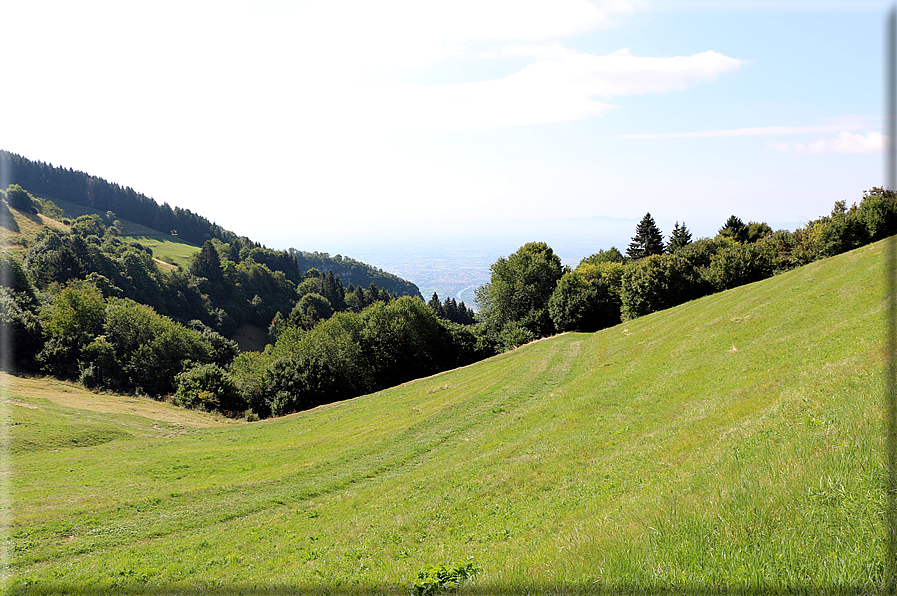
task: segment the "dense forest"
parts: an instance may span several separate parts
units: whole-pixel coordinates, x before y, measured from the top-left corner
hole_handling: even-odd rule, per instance
[[[374,284],[396,295],[418,296],[420,292],[417,286],[392,274],[340,255],[332,258],[326,253],[311,253],[290,249],[286,251],[273,251],[245,237],[240,237],[203,217],[188,210],[170,207],[167,203],[158,204],[155,200],[133,190],[86,173],[31,160],[0,149],[0,170],[9,184],[15,184],[33,194],[51,199],[62,199],[109,214],[109,224],[115,217],[128,220],[199,246],[210,239],[233,246],[235,251],[257,249],[255,261],[265,264],[273,271],[282,271],[289,276],[291,271],[298,269],[303,271],[314,268],[320,271],[333,271],[344,283],[367,286]],[[297,265],[287,261],[292,257]]]
[[[13,339],[13,356],[3,361],[6,368],[79,380],[87,387],[170,397],[178,404],[249,416],[280,414],[377,389],[418,376],[469,363],[484,356],[467,327],[473,320],[473,311],[450,298],[427,307],[419,295],[401,297],[375,284],[345,287],[334,271],[302,270],[294,253],[267,249],[233,236],[230,243],[207,239],[187,268],[161,267],[147,247],[121,240],[113,215],[84,215],[69,221],[51,200],[36,197],[15,183],[0,193],[0,222],[10,232],[19,232],[14,213],[36,223],[56,222],[59,226],[43,226],[17,255],[8,250],[1,256],[0,318],[5,336]],[[268,328],[268,347],[264,352],[240,354],[236,343],[229,338],[244,323]],[[352,369],[344,366],[351,354]]]
[[[897,195],[888,189],[866,190],[859,204],[836,203],[831,213],[791,232],[730,216],[713,238],[694,239],[684,223],[677,223],[666,241],[649,213],[641,220],[625,253],[613,247],[585,258],[571,271],[546,243],[532,242],[492,264],[490,282],[477,290],[478,313],[450,298],[400,296],[374,284],[345,286],[336,272],[303,267],[326,255],[271,250],[223,231],[205,240],[188,267],[160,270],[149,249],[122,240],[111,216],[83,215],[64,225],[44,226],[17,256],[8,251],[0,259],[0,321],[5,336],[14,338],[14,358],[3,360],[5,368],[78,380],[89,387],[142,394],[249,419],[280,415],[377,390],[423,376],[467,364],[557,332],[597,330],[716,292],[759,280],[824,257],[844,252],[897,232]],[[15,183],[0,193],[0,222],[12,232],[17,231],[16,215],[43,223],[62,213],[49,199],[36,197]],[[242,352],[229,337],[244,323],[268,328],[268,344],[263,351]],[[337,256],[350,269],[356,262]]]

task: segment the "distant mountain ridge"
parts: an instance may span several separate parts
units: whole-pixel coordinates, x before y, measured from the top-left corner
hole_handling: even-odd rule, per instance
[[[0,150],[0,170],[3,174],[4,184],[18,184],[31,193],[64,200],[100,211],[111,211],[117,216],[166,234],[176,234],[179,239],[198,245],[212,238],[229,244],[239,239],[246,243],[262,248],[261,244],[245,237],[241,237],[204,217],[189,210],[171,206],[167,203],[160,204],[154,199],[132,189],[83,172],[29,159],[5,150]],[[296,258],[303,271],[314,267],[325,274],[330,270],[346,284],[368,286],[372,283],[394,294],[423,297],[415,284],[373,266],[339,255],[333,259],[326,253],[311,253],[290,249],[287,253]]]

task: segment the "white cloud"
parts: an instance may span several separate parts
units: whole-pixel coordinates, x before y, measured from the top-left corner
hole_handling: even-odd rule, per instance
[[[577,52],[566,47],[557,41],[543,43],[516,43],[508,44],[495,51],[483,52],[484,57],[524,57],[535,58],[541,60],[554,60],[566,58],[577,54]]]
[[[601,114],[614,106],[601,100],[619,96],[681,91],[698,82],[713,80],[723,73],[738,69],[744,61],[711,51],[687,56],[663,57],[636,57],[626,49],[604,56],[579,53],[553,60],[539,60],[504,78],[485,81],[425,86],[413,84],[384,83],[358,90],[355,117],[364,122],[378,121],[385,130],[451,130],[467,128],[512,126],[577,120]]]
[[[885,146],[885,137],[879,132],[874,131],[863,134],[854,134],[848,131],[841,131],[836,137],[822,138],[809,143],[785,142],[770,142],[766,144],[774,150],[799,155],[829,153],[872,154],[881,152]]]

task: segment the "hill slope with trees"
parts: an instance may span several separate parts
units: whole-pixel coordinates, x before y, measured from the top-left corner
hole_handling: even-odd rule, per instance
[[[7,406],[17,424],[10,426],[13,468],[9,590],[16,594],[78,593],[185,594],[341,593],[358,594],[438,591],[437,575],[465,568],[474,574],[464,594],[569,593],[877,594],[885,590],[886,546],[884,473],[882,345],[885,333],[885,248],[892,238],[754,283],[624,322],[593,334],[571,333],[534,343],[469,366],[330,406],[249,425],[193,416],[178,427],[158,402],[101,395],[94,404],[78,388],[47,381],[12,382]],[[394,320],[385,305],[371,315],[371,330]],[[326,332],[335,336],[362,324],[347,319]]]
[[[285,251],[271,251],[258,243],[234,233],[189,210],[171,206],[166,203],[159,204],[153,199],[132,189],[86,173],[26,158],[0,149],[0,169],[11,184],[15,184],[32,194],[52,199],[61,199],[105,213],[110,212],[109,225],[115,217],[127,220],[157,231],[161,234],[174,234],[180,239],[198,246],[213,239],[225,244],[278,253]],[[420,292],[416,285],[379,269],[345,257],[330,258],[326,253],[307,253],[293,249],[286,252],[297,259],[302,271],[315,268],[323,272],[331,270],[346,284],[362,285],[366,287],[373,283],[395,295],[419,296]],[[268,256],[264,261],[274,272],[282,269],[274,261],[283,262],[282,258]]]

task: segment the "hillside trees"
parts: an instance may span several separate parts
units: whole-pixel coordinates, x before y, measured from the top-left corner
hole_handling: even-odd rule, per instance
[[[211,237],[227,242],[236,237],[233,233],[188,210],[177,208],[173,209],[166,204],[160,205],[150,198],[131,189],[82,172],[53,166],[43,162],[33,161],[6,151],[0,151],[0,171],[9,172],[12,177],[11,182],[33,193],[66,199],[79,205],[93,208],[103,212],[112,211],[120,217],[167,233],[175,229],[178,236],[189,242],[200,244]]]
[[[618,296],[608,282],[600,276],[590,276],[580,271],[574,271],[562,276],[548,302],[549,313],[557,331],[594,331],[620,323],[620,305]]]
[[[454,298],[447,298],[442,302],[439,301],[438,293],[434,293],[429,302],[427,303],[436,316],[449,321],[463,325],[470,325],[474,324],[476,319],[475,314],[471,309],[467,307],[463,301],[457,303]]]
[[[475,354],[475,348],[466,336],[454,333],[448,322],[442,323],[420,298],[402,297],[388,303],[376,302],[359,313],[341,312],[307,330],[292,325],[283,329],[272,347],[263,353],[244,353],[235,359],[231,369],[234,380],[247,404],[260,416],[280,415],[374,391],[418,377],[468,363]]]
[[[540,337],[553,332],[553,325],[548,310],[548,301],[565,270],[559,258],[545,242],[529,242],[507,258],[502,257],[492,265],[490,282],[477,290],[476,295],[480,317],[496,335],[511,333],[505,338],[512,344],[528,334],[535,337]]]
[[[621,310],[623,319],[632,319],[688,301],[701,295],[699,276],[686,259],[677,255],[652,255],[631,264],[623,273],[621,280]]]

